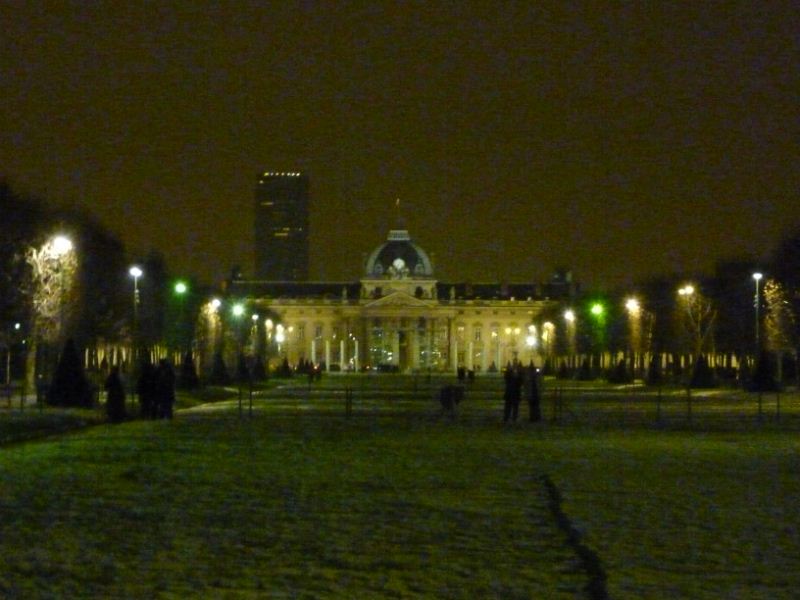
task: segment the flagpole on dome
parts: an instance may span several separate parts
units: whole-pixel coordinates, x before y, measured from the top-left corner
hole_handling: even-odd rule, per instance
[[[396,214],[395,225],[395,229],[400,230],[406,230],[407,228],[405,221],[403,218],[401,210],[401,201],[399,197],[395,200],[395,210]]]

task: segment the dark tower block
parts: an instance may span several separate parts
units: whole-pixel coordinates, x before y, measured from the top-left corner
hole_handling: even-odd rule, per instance
[[[266,172],[258,175],[255,193],[255,271],[257,279],[277,281],[304,281],[308,279],[309,263],[309,180],[307,176],[298,172]]]

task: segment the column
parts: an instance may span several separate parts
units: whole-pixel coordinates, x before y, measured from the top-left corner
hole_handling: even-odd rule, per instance
[[[312,364],[316,365],[317,363],[316,348],[316,339],[312,339],[311,342],[311,352],[310,350]]]
[[[354,363],[355,371],[358,372],[360,371],[359,356],[359,343],[358,339],[354,339]]]
[[[392,355],[392,364],[399,367],[400,363],[400,358],[399,353],[400,349],[399,342],[399,324],[393,319],[390,321],[391,325]]]
[[[326,372],[330,372],[331,358],[330,340],[326,339],[325,342],[325,356],[326,368]]]
[[[345,346],[345,342],[342,338],[340,341],[340,368],[343,372],[346,368],[346,363]]]
[[[468,343],[468,355],[466,363],[466,367],[470,370],[474,369],[473,361],[474,359],[474,343],[472,339]]]
[[[411,352],[412,356],[411,361],[411,369],[418,369],[420,365],[419,364],[419,346],[418,323],[415,321],[413,325],[410,329],[411,343]]]
[[[452,371],[456,371],[458,367],[458,341],[456,337],[452,335],[452,346],[451,344],[452,352]]]
[[[436,329],[439,325],[439,319],[431,319],[430,327],[428,330],[428,347],[430,351],[428,354],[428,367],[434,367],[433,361],[434,353],[436,353],[436,366],[439,367],[439,359],[438,357],[440,353],[439,349],[439,345],[436,340]]]

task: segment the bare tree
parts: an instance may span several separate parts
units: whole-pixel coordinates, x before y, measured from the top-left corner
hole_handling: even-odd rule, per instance
[[[31,319],[31,344],[28,356],[29,363],[28,374],[29,384],[33,385],[35,374],[35,363],[39,346],[42,342],[49,346],[59,340],[71,315],[69,299],[74,286],[77,261],[75,253],[60,246],[60,241],[56,238],[49,240],[39,247],[29,247],[25,255],[26,261],[31,268],[29,287],[32,312]]]
[[[777,354],[778,381],[782,379],[783,354],[787,352],[794,353],[796,346],[795,331],[796,319],[790,299],[785,286],[773,279],[769,279],[764,286],[764,296],[766,307],[764,326],[766,337],[766,346],[768,350]]]
[[[686,286],[679,292],[681,296],[682,313],[681,322],[690,345],[691,351],[695,360],[705,352],[713,349],[713,335],[714,327],[717,316],[717,311],[712,301],[698,290],[690,286]]]

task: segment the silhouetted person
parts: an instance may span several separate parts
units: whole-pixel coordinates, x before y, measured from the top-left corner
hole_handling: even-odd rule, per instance
[[[532,360],[526,369],[525,378],[525,392],[529,407],[529,420],[532,422],[537,422],[541,420],[540,393],[538,372]]]
[[[510,420],[516,421],[518,417],[518,412],[519,404],[521,400],[522,376],[521,370],[517,366],[513,366],[509,361],[504,373],[504,381],[505,385],[504,392],[504,424]]]
[[[141,417],[147,419],[153,419],[157,418],[157,390],[156,392],[158,374],[155,366],[148,361],[142,364],[141,372],[137,384],[137,392],[139,399],[141,413]]]
[[[125,418],[125,390],[120,375],[119,366],[113,366],[111,371],[105,382],[104,387],[107,393],[106,402],[106,410],[109,420],[113,423],[117,423],[122,422]]]
[[[171,419],[173,415],[173,408],[175,401],[175,376],[174,371],[168,360],[162,359],[159,364],[156,381],[156,398],[158,417],[164,419]]]

